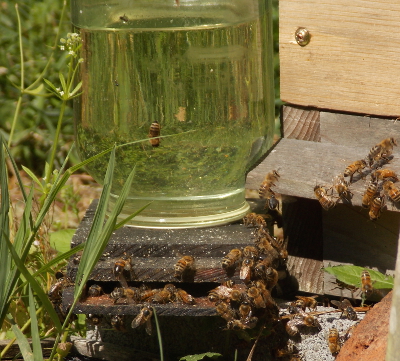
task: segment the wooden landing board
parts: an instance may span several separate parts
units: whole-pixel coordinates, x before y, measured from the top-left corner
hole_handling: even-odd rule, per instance
[[[280,64],[280,92],[282,100],[291,103],[306,106],[336,110],[344,112],[353,112],[398,117],[400,113],[400,84],[396,78],[400,73],[400,40],[398,33],[400,26],[400,3],[395,0],[380,1],[376,0],[366,1],[327,0],[329,1],[310,0],[305,6],[304,2],[293,0],[279,0]],[[295,40],[295,33],[298,27],[307,28],[311,35],[311,42],[303,47],[298,45]]]

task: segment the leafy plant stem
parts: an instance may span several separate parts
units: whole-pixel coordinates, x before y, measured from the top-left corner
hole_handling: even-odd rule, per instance
[[[61,104],[60,112],[56,130],[55,137],[54,139],[50,157],[49,164],[45,178],[46,182],[50,182],[52,171],[53,173],[55,155],[57,150],[57,146],[61,130],[62,123],[66,106],[66,102],[64,99]]]
[[[16,14],[17,14],[19,42],[20,56],[21,75],[20,94],[17,103],[16,109],[14,115],[8,142],[8,146],[10,147],[15,129],[15,128],[20,111],[22,102],[22,98],[24,89],[24,60],[23,51],[22,38],[21,21],[18,9],[18,4],[15,4]]]

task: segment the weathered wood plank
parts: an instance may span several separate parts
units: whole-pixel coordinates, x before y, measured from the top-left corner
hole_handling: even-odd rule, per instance
[[[55,339],[51,338],[47,338],[40,341],[42,348],[43,352],[43,356],[46,357],[50,356],[51,352],[52,347],[53,349]],[[20,355],[20,349],[18,343],[14,343],[7,352],[2,359],[3,360],[13,359],[14,360],[17,355]],[[5,347],[9,344],[10,340],[0,340],[0,351],[3,351]],[[32,342],[30,338],[28,338],[28,342],[31,344]]]
[[[397,35],[400,21],[400,3],[394,0],[378,1],[364,1],[360,0],[349,2],[344,0],[326,1],[310,0],[307,4],[294,0],[281,0],[279,4],[280,10],[280,67],[281,71],[280,84],[281,99],[290,103],[306,106],[367,114],[384,115],[396,117],[400,115],[400,85],[395,75],[400,73],[400,64],[398,60],[400,53],[400,39]],[[297,27],[306,27],[311,34],[311,42],[303,48],[296,43],[294,35]]]
[[[283,135],[285,138],[306,140],[313,141],[320,141],[320,120],[319,116],[320,112],[317,110],[312,110],[294,106],[282,106],[283,128]]]
[[[354,145],[367,149],[367,152],[374,145],[386,138],[393,137],[400,141],[400,122],[392,119],[376,118],[365,116],[360,116],[328,112],[320,112],[321,142],[344,145]]]

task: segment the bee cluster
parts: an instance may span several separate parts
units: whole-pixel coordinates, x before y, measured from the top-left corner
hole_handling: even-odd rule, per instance
[[[385,206],[385,200],[386,198],[395,203],[400,202],[400,190],[395,183],[399,181],[396,173],[390,169],[380,169],[392,159],[393,146],[397,146],[397,142],[393,137],[389,137],[372,147],[365,158],[354,162],[347,166],[343,173],[335,177],[332,187],[317,185],[314,188],[314,194],[321,205],[326,211],[332,208],[340,201],[350,203],[353,195],[350,190],[350,186],[353,181],[353,176],[357,174],[362,176],[365,169],[369,169],[370,179],[362,198],[362,206],[369,210],[369,216],[371,220],[377,220]],[[344,180],[349,176],[349,181]]]

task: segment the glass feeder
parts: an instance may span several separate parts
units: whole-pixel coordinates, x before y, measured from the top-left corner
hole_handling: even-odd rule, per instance
[[[204,227],[228,223],[242,218],[250,209],[245,199],[245,175],[249,168],[266,152],[273,142],[274,122],[273,65],[271,4],[269,0],[109,0],[72,0],[72,21],[75,31],[80,33],[83,43],[81,57],[85,59],[80,70],[83,94],[74,100],[74,113],[76,137],[80,156],[83,160],[113,146],[141,141],[117,148],[111,207],[129,173],[135,166],[135,177],[122,216],[127,216],[150,202],[149,206],[131,221],[131,225],[140,227],[171,228]],[[109,157],[105,156],[87,167],[87,171],[101,184],[104,177]]]

